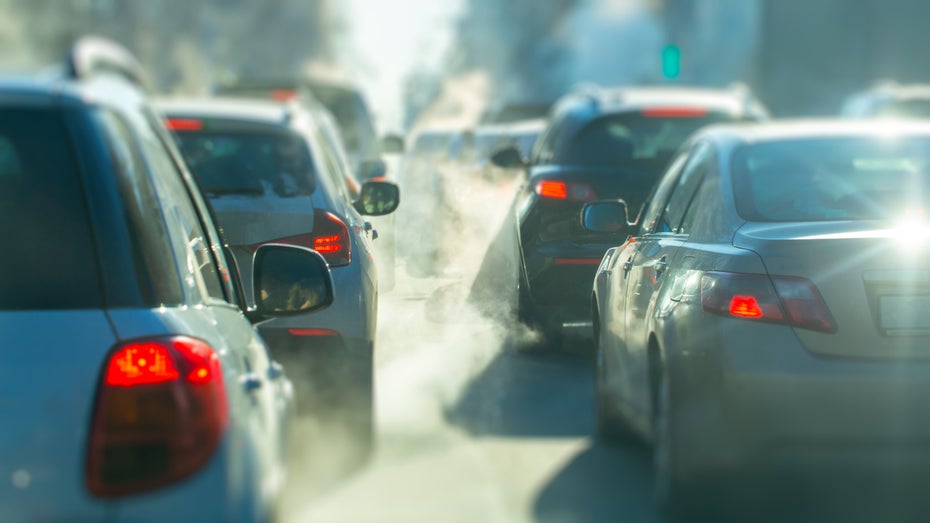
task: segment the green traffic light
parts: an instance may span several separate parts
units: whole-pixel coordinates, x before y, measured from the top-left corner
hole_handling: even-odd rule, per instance
[[[662,67],[663,75],[668,79],[676,79],[680,75],[681,69],[681,58],[682,54],[680,48],[675,45],[666,45],[662,51]]]

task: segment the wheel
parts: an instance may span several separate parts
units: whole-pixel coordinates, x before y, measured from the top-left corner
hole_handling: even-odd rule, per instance
[[[657,379],[653,393],[653,454],[654,492],[655,500],[660,510],[675,518],[707,513],[711,506],[708,498],[702,498],[697,491],[698,483],[692,478],[685,478],[680,469],[673,443],[674,425],[669,381],[663,371],[656,371],[653,376]]]
[[[596,425],[597,435],[606,442],[611,443],[631,442],[636,438],[617,410],[606,388],[606,370],[605,356],[599,338],[599,333],[596,333],[594,341],[595,347],[595,393]]]

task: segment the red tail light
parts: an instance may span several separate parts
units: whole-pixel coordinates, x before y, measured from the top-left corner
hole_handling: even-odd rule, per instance
[[[165,125],[168,130],[175,131],[199,131],[203,129],[203,123],[200,119],[184,118],[167,118],[165,121]]]
[[[180,481],[201,469],[213,455],[228,423],[228,406],[220,361],[214,350],[202,340],[178,336],[133,342],[118,347],[109,357],[98,391],[89,440],[86,477],[87,486],[95,496],[116,497],[153,489]]]
[[[351,241],[348,228],[342,220],[330,212],[317,210],[314,217],[313,243],[311,247],[322,255],[326,259],[330,266],[341,266],[348,265],[351,261]]]
[[[645,117],[656,118],[701,118],[708,116],[708,111],[702,108],[682,107],[656,107],[643,110],[641,114]]]
[[[796,327],[830,333],[836,332],[836,326],[820,294],[811,282],[802,278],[777,276],[771,277],[759,274],[748,274],[709,272],[702,277],[701,286],[701,296],[703,310],[719,315],[758,321],[787,324]]]
[[[291,89],[276,89],[271,92],[270,96],[272,100],[279,102],[288,102],[294,100],[298,98],[299,94],[297,90]]]
[[[560,181],[556,180],[542,180],[536,183],[535,189],[536,194],[543,198],[583,202],[592,201],[597,199],[596,195],[592,187],[585,183]]]
[[[262,242],[250,246],[253,252],[266,243],[270,243],[294,245],[309,248],[317,251],[323,256],[331,267],[347,266],[351,261],[351,241],[348,228],[342,220],[330,212],[317,209],[314,214],[314,229],[312,233],[298,235],[275,239],[268,242]]]

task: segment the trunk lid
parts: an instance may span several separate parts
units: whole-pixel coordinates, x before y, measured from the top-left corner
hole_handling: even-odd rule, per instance
[[[761,256],[769,274],[773,276],[793,276],[807,278],[817,287],[835,321],[837,332],[832,334],[796,328],[795,333],[808,350],[818,355],[889,359],[930,358],[930,278],[930,243],[925,236],[911,235],[878,222],[817,222],[813,223],[748,223],[738,230],[734,238],[734,246],[753,250]]]

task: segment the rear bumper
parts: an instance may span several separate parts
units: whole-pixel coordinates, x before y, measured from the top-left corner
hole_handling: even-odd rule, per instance
[[[930,417],[925,416],[930,395],[930,361],[906,362],[847,360],[817,358],[805,349],[789,327],[754,324],[739,320],[713,319],[703,328],[714,335],[693,337],[704,342],[672,355],[670,372],[672,381],[674,446],[681,466],[694,471],[722,471],[752,468],[795,470],[798,466],[813,467],[859,466],[899,470],[903,467],[930,467]]]
[[[532,251],[524,251],[525,278],[528,284],[528,295],[533,315],[545,329],[565,331],[589,338],[593,335],[591,328],[591,291],[598,266],[609,246],[603,245],[581,245],[566,243],[544,245]]]

